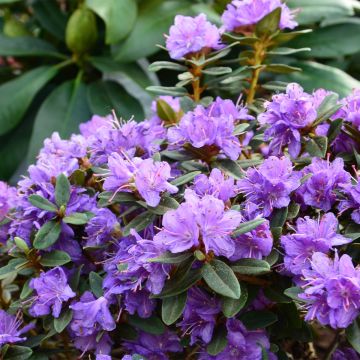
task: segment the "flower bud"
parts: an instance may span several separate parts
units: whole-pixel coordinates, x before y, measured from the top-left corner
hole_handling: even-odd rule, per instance
[[[80,55],[85,53],[91,49],[94,45],[97,39],[98,34],[97,29],[96,18],[93,12],[89,8],[83,7],[76,10],[71,16],[67,24],[66,31],[66,42],[67,46],[70,50],[76,54]]]

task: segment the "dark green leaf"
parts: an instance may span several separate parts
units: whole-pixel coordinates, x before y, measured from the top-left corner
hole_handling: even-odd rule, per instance
[[[116,0],[109,0],[105,1],[101,0],[87,0],[86,2],[88,7],[92,9],[95,13],[101,17],[105,23],[106,27],[106,44],[112,44],[118,42],[126,37],[132,29],[135,23],[137,14],[137,5],[135,0],[124,0],[120,1]]]
[[[278,44],[285,43],[297,37],[302,35],[311,33],[313,31],[310,29],[305,29],[305,30],[286,32],[281,32],[272,38],[272,40]]]
[[[97,298],[101,297],[103,295],[103,291],[102,286],[103,281],[102,277],[95,272],[91,271],[89,275],[89,281],[91,290],[93,293]]]
[[[87,98],[92,112],[104,116],[108,115],[113,109],[119,118],[130,119],[133,115],[137,121],[142,121],[144,117],[144,113],[138,100],[133,97],[118,83],[114,81],[108,81],[100,80],[89,85],[87,93]]]
[[[54,67],[47,66],[43,66],[27,72],[0,86],[0,135],[3,135],[12,129],[19,123],[35,96],[43,86],[55,76],[58,70]]]
[[[188,173],[177,178],[171,181],[171,184],[177,186],[183,185],[188,183],[192,181],[197,175],[201,174],[201,171],[193,171],[189,173]]]
[[[232,72],[232,68],[228,67],[209,67],[211,68],[207,68],[201,72],[205,73],[204,74],[212,76],[218,76],[231,73]]]
[[[176,121],[177,117],[175,112],[171,106],[164,100],[162,99],[158,99],[156,103],[157,113],[157,114],[160,118],[161,119],[169,123],[177,122]]]
[[[317,136],[307,140],[305,148],[306,150],[311,156],[318,157],[322,158],[326,156],[328,141],[327,137],[323,136]]]
[[[349,342],[358,353],[360,354],[360,322],[359,318],[357,319],[355,319],[351,325],[345,330],[347,339]]]
[[[77,291],[78,288],[81,275],[81,272],[84,265],[82,263],[80,266],[76,268],[74,273],[71,277],[69,283],[69,284],[73,291]]]
[[[341,119],[337,119],[333,121],[330,124],[327,134],[328,139],[328,143],[331,144],[339,134],[340,134],[343,123],[343,120]]]
[[[24,259],[22,258],[18,258],[11,260],[8,264],[0,268],[0,280],[4,279],[10,275],[12,273],[16,271],[16,267],[19,265],[24,264]]]
[[[342,105],[338,104],[338,98],[339,98],[337,94],[331,94],[327,96],[326,96],[322,102],[319,106],[317,110],[318,115],[316,121],[315,119],[314,125],[317,125],[329,119],[336,111],[340,109]]]
[[[205,263],[202,269],[202,274],[205,281],[210,288],[217,293],[224,296],[235,299],[239,299],[241,294],[241,290],[239,282],[231,268],[223,262],[219,260],[213,260],[209,263]]]
[[[293,287],[286,289],[284,292],[285,295],[292,299],[296,301],[302,301],[302,300],[298,298],[298,295],[304,292],[303,291],[300,287]]]
[[[154,208],[148,206],[146,207],[150,210],[149,211],[157,215],[164,215],[167,211],[171,210],[176,209],[179,207],[179,203],[174,199],[168,196],[164,197],[162,197],[158,206]]]
[[[241,223],[238,227],[232,234],[233,237],[239,236],[239,235],[247,233],[255,229],[260,225],[266,221],[266,220],[262,218],[258,218],[256,219]]]
[[[250,159],[248,160],[238,160],[237,163],[243,171],[250,167],[261,165],[263,162],[263,160],[261,159]]]
[[[30,348],[22,346],[14,345],[13,345],[8,348],[4,357],[4,360],[24,360],[29,359],[33,352]]]
[[[58,250],[53,250],[53,251],[49,253],[45,253],[41,258],[39,262],[40,262],[40,264],[46,267],[54,267],[63,265],[71,261],[71,258],[66,252]]]
[[[207,345],[206,350],[209,355],[215,356],[225,349],[226,346],[228,341],[227,338],[227,332],[225,326],[219,326],[215,331],[215,332],[210,343]]]
[[[64,311],[63,312],[58,318],[54,318],[54,327],[57,333],[60,333],[65,330],[65,329],[69,324],[72,319],[73,314],[71,309],[68,309]]]
[[[146,228],[149,224],[153,222],[155,215],[152,213],[148,211],[145,212],[139,215],[132,220],[123,228],[123,235],[127,237],[130,233],[131,229],[133,229],[137,231],[138,232]]]
[[[41,39],[29,36],[23,37],[8,37],[0,34],[0,55],[3,56],[45,56],[63,58],[63,55],[59,54],[56,49],[49,43]]]
[[[296,218],[298,214],[300,209],[300,205],[292,201],[288,207],[288,213],[287,217],[288,219],[292,219]]]
[[[228,159],[221,159],[223,160],[218,160],[213,163],[213,167],[216,167],[226,174],[232,177],[237,180],[243,177],[244,177],[244,173],[238,163],[232,160]]]
[[[248,293],[246,285],[240,283],[241,291],[241,295],[239,299],[232,299],[227,297],[223,297],[222,300],[222,311],[224,315],[228,318],[231,318],[237,315],[240,310],[244,307],[247,301],[248,297]]]
[[[84,213],[73,213],[63,218],[63,222],[74,225],[86,225],[89,220],[88,216]]]
[[[61,231],[61,225],[58,221],[53,220],[46,223],[40,228],[35,236],[34,242],[33,245],[36,249],[45,249],[49,247],[55,243],[58,239],[60,235]]]
[[[59,207],[67,204],[70,198],[70,194],[71,186],[67,176],[62,173],[58,176],[56,180],[55,193],[55,201],[56,203]]]
[[[151,334],[156,335],[160,335],[164,333],[165,331],[165,327],[161,320],[158,317],[154,316],[144,319],[139,317],[135,315],[131,316],[129,316],[128,320],[129,324],[139,329]]]
[[[267,262],[263,260],[253,259],[241,259],[234,263],[233,263],[231,267],[234,272],[245,275],[260,275],[265,274],[270,272],[270,266]]]
[[[140,4],[138,16],[133,29],[125,41],[113,48],[113,53],[116,59],[120,61],[127,62],[133,61],[150,55],[156,52],[158,49],[154,44],[163,43],[164,40],[163,34],[167,32],[173,21],[175,15],[189,12],[189,8],[188,3],[181,1],[174,1],[148,0]]]
[[[279,29],[279,25],[282,11],[281,7],[278,7],[275,9],[260,20],[256,25],[256,32],[257,36],[261,37],[264,36],[268,36],[274,33]]]
[[[52,135],[53,131],[58,131],[62,137],[66,137],[74,133],[78,132],[78,128],[79,124],[89,119],[91,114],[86,99],[86,86],[76,81],[67,81],[54,90],[43,103],[37,115],[35,122],[27,159],[29,163],[33,162],[39,150],[42,146],[43,139]]]
[[[282,207],[284,208],[276,209],[274,210],[270,221],[270,227],[273,228],[278,227],[282,228],[284,225],[286,221],[288,214],[288,208],[286,207]]]
[[[20,299],[23,300],[27,298],[33,291],[33,289],[29,287],[29,282],[30,284],[31,279],[28,279],[24,284],[21,291],[20,295]]]
[[[267,327],[268,326],[276,322],[278,319],[277,315],[272,312],[265,310],[261,310],[263,311],[251,311],[247,312],[242,315],[241,315],[240,319],[249,331],[250,330],[254,330]]]
[[[29,202],[37,208],[52,212],[57,212],[58,209],[56,205],[55,205],[45,198],[36,194],[33,194],[28,197]]]
[[[162,318],[163,322],[167,325],[170,325],[174,323],[182,314],[185,307],[187,296],[187,294],[188,293],[184,292],[180,294],[175,296],[166,298],[162,300]]]
[[[271,65],[266,65],[266,66],[265,70],[269,72],[275,73],[286,74],[296,72],[300,72],[303,70],[299,67],[296,67],[288,65],[282,64],[269,64]]]
[[[178,71],[186,71],[187,69],[187,67],[183,65],[174,62],[162,61],[158,61],[151,63],[149,66],[149,71],[156,72],[163,69]]]
[[[194,254],[190,253],[181,253],[175,254],[168,252],[166,252],[159,257],[148,259],[148,262],[152,262],[168,264],[178,264],[190,258]]]
[[[187,92],[185,88],[181,87],[173,87],[155,86],[150,86],[146,88],[146,90],[152,93],[159,95],[164,95],[179,96],[183,96],[187,94]]]
[[[282,303],[288,303],[292,302],[292,299],[280,292],[282,291],[272,287],[268,287],[263,290],[265,296],[270,300],[279,304]]]

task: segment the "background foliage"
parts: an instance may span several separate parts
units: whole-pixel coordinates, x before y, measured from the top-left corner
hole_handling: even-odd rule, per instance
[[[201,12],[206,13],[212,22],[220,24],[220,15],[228,0],[85,0],[0,0],[0,158],[0,179],[14,181],[34,159],[44,139],[55,130],[65,137],[77,130],[78,124],[88,119],[93,112],[104,116],[114,109],[118,115],[127,119],[132,116],[139,122],[147,116],[152,98],[146,87],[159,85],[159,78],[152,72],[147,71],[149,62],[165,60],[166,53],[159,53],[155,44],[164,44],[164,35],[176,14],[194,15]],[[345,96],[355,87],[359,87],[360,69],[360,20],[356,15],[360,13],[359,1],[345,0],[288,0],[288,6],[302,9],[297,19],[303,29],[310,28],[314,31],[298,37],[272,54],[271,63],[282,63],[301,68],[302,72],[287,73],[286,69],[274,69],[275,73],[267,76],[269,81],[297,81],[308,91],[318,87],[324,87]],[[176,73],[162,70],[159,74],[162,84],[173,84],[176,79]],[[240,89],[238,85],[221,89],[230,97],[232,89],[236,89],[235,98]],[[291,53],[288,48],[304,48],[302,52]],[[275,89],[278,83],[272,84]]]

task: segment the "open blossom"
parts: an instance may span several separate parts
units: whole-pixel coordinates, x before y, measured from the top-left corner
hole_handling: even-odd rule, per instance
[[[340,102],[343,106],[342,107],[336,114],[337,118],[341,118],[353,124],[353,125],[356,129],[360,130],[360,89],[354,89],[352,93],[345,98],[340,101]]]
[[[199,341],[206,343],[210,342],[212,338],[214,329],[216,325],[216,319],[221,310],[221,306],[220,301],[213,296],[211,296],[199,288],[195,287],[188,291],[187,299],[182,321],[178,324],[181,328],[184,334],[190,335],[190,343],[191,345]]]
[[[251,25],[255,25],[257,23],[268,14],[277,8],[281,6],[281,17],[279,25],[280,29],[293,29],[298,25],[294,18],[294,13],[280,0],[233,0],[227,7],[222,16],[223,23],[227,31],[241,31],[241,28],[245,28]]]
[[[308,321],[316,319],[323,325],[330,325],[333,329],[342,328],[346,328],[360,313],[360,270],[354,267],[351,259],[347,254],[343,255],[339,258],[336,252],[333,260],[323,253],[317,252],[313,254],[311,261],[311,269],[304,269],[302,272],[305,285],[304,293],[300,294],[299,297],[307,301],[305,305],[308,311],[304,319]]]
[[[172,127],[168,130],[168,138],[171,145],[182,145],[188,143],[195,148],[200,148],[207,147],[212,151],[217,150],[218,153],[221,149],[231,160],[237,160],[241,151],[241,145],[238,138],[232,134],[237,120],[251,120],[254,118],[249,115],[247,109],[241,106],[237,106],[230,100],[224,100],[218,97],[215,101],[206,108],[199,104],[193,111],[187,112],[182,118],[178,126]]]
[[[258,120],[261,125],[267,125],[268,127],[265,131],[265,140],[272,139],[270,143],[270,152],[275,155],[281,155],[284,146],[288,146],[289,153],[293,157],[297,157],[301,149],[301,130],[311,125],[317,117],[317,112],[313,97],[309,94],[305,92],[301,86],[295,83],[287,84],[286,94],[277,94],[273,96],[271,101],[264,102],[265,112],[259,115]]]
[[[11,208],[15,206],[16,202],[16,189],[7,185],[5,182],[0,181],[0,221],[3,221],[5,217]]]
[[[342,186],[342,192],[346,195],[346,199],[344,199],[340,200],[339,206],[339,210],[342,212],[351,209],[351,217],[354,222],[358,224],[360,224],[360,185],[359,181],[356,185],[348,184]]]
[[[143,318],[147,318],[151,316],[156,306],[156,300],[150,298],[150,293],[145,289],[135,291],[129,291],[125,292],[125,296],[124,301],[125,308],[128,313],[133,315],[133,314],[137,313],[139,317]]]
[[[21,328],[22,324],[23,323],[19,313],[16,315],[9,315],[5,310],[0,309],[0,348],[6,344],[11,344],[24,341],[26,340],[26,337],[21,337],[21,335],[25,333],[34,327],[34,324],[30,324]]]
[[[175,210],[171,210],[166,213],[163,218],[163,229],[154,237],[154,241],[174,253],[181,252],[200,245],[200,241],[204,244],[206,252],[212,251],[217,255],[231,257],[234,252],[234,243],[230,236],[239,224],[241,220],[241,216],[239,212],[232,210],[224,210],[224,202],[211,195],[206,195],[201,198],[192,190],[188,189],[184,192],[186,201]]]
[[[263,213],[265,217],[270,215],[274,208],[281,208],[289,205],[290,201],[290,194],[300,186],[301,173],[292,170],[292,162],[287,158],[279,158],[271,156],[261,165],[257,168],[251,168],[247,170],[245,178],[238,181],[239,191],[245,194],[247,201],[249,201],[256,204],[263,209]]]
[[[136,188],[149,206],[156,207],[159,203],[161,198],[160,194],[166,191],[173,193],[177,192],[178,188],[167,181],[171,176],[171,168],[169,164],[165,162],[154,162],[153,159],[148,159],[142,160],[141,158],[125,159],[117,153],[113,153],[108,159],[109,169],[109,173],[105,178],[103,187],[106,190],[118,192],[119,191],[130,191]]]
[[[324,160],[317,158],[313,158],[311,164],[307,166],[302,170],[303,176],[309,175],[310,176],[305,182],[297,191],[296,193],[304,204],[318,208],[324,211],[329,211],[336,201],[338,197],[335,191],[338,191],[349,183],[351,178],[349,173],[344,170],[344,161],[340,158],[336,158],[332,163],[328,160]]]
[[[34,317],[46,315],[52,313],[52,317],[58,318],[60,314],[63,303],[76,296],[76,295],[71,289],[67,282],[67,277],[64,271],[61,267],[57,267],[45,272],[41,273],[39,277],[35,278],[30,281],[29,287],[35,290],[37,294],[33,299],[34,301],[29,311]]]
[[[286,270],[296,275],[301,275],[303,269],[309,269],[311,257],[315,252],[321,252],[326,253],[335,246],[345,245],[353,240],[349,239],[337,233],[338,221],[333,213],[326,213],[321,219],[315,220],[311,219],[308,217],[298,219],[296,225],[294,234],[283,235],[281,238],[281,244],[285,250],[284,263]]]
[[[166,47],[170,54],[170,57],[174,59],[180,59],[185,56],[192,54],[195,54],[203,50],[218,49],[221,47],[221,38],[219,29],[208,21],[205,14],[201,14],[195,17],[176,15],[174,25],[171,26],[166,41]]]

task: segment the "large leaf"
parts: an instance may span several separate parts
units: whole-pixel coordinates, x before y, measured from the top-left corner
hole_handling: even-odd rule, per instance
[[[355,79],[341,70],[333,67],[309,61],[303,62],[299,62],[292,64],[303,69],[302,72],[283,75],[278,78],[289,82],[299,82],[305,89],[305,90],[310,92],[317,88],[324,88],[331,91],[337,92],[341,97],[345,97],[351,92],[353,88],[360,88],[360,82]]]
[[[26,73],[0,86],[0,135],[3,135],[12,129],[19,123],[35,96],[44,85],[54,77],[57,72],[56,67],[42,66]]]
[[[56,1],[42,0],[36,0],[32,5],[34,9],[34,15],[44,29],[57,38],[57,39],[64,40],[65,36],[65,31],[67,22],[67,18],[65,14],[60,10],[60,6]]]
[[[312,51],[301,53],[300,57],[305,57],[310,58],[314,57],[321,58],[337,58],[343,56],[355,54],[360,51],[360,41],[358,41],[358,35],[360,31],[360,21],[356,22],[357,23],[352,22],[319,28],[307,35],[298,37],[291,42],[289,46],[297,48],[306,47],[310,47]]]
[[[156,44],[160,43],[164,44],[164,39],[163,34],[168,32],[169,27],[172,23],[173,19],[176,14],[183,14],[189,12],[189,4],[185,1],[179,1],[169,0],[165,1],[159,0],[148,0],[142,2],[139,11],[138,17],[132,31],[126,40],[120,45],[114,46],[113,51],[116,59],[123,62],[129,62],[144,57],[146,57],[158,51]]]
[[[342,17],[349,16],[353,15],[352,0],[288,0],[287,5],[294,9],[301,9],[295,20],[300,24],[309,24],[320,21],[325,19]]]
[[[108,1],[100,0],[87,0],[87,6],[93,10],[98,15],[102,18],[106,26],[106,44],[112,44],[124,39],[132,29],[135,23],[137,12],[137,5],[135,0],[106,0]]]
[[[63,58],[64,56],[58,53],[56,49],[49,43],[41,39],[29,36],[19,37],[9,37],[4,35],[0,35],[0,56],[46,56]]]
[[[144,115],[141,106],[138,101],[128,94],[122,86],[113,81],[106,81],[100,80],[89,85],[87,95],[91,111],[96,114],[104,116],[110,113],[113,109],[119,118],[130,119],[133,115],[137,121],[143,121]]]
[[[210,288],[217,293],[230,298],[235,299],[239,299],[241,294],[241,290],[240,285],[234,273],[228,265],[219,260],[213,260],[209,263],[207,263],[203,266],[202,271],[203,277],[205,281]]]
[[[74,133],[78,132],[78,126],[80,123],[88,120],[91,114],[86,99],[86,86],[76,81],[69,81],[64,83],[54,90],[44,102],[39,111],[36,118],[32,135],[28,155],[28,163],[33,162],[38,152],[42,145],[43,140],[51,135],[54,131],[58,131],[62,137],[66,137]]]

